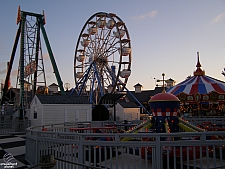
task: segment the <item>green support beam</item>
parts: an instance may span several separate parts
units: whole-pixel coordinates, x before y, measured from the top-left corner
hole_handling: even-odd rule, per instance
[[[40,25],[41,29],[45,42],[48,52],[52,65],[52,66],[54,70],[55,75],[61,92],[64,96],[65,92],[63,87],[63,83],[62,81],[59,73],[58,70],[54,57],[53,52],[52,52],[50,44],[45,30],[43,22],[43,16],[42,14],[39,18]]]

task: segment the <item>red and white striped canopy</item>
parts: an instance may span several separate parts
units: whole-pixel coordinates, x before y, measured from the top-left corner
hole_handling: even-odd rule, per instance
[[[175,86],[170,87],[166,92],[169,93],[176,95],[176,96],[182,92],[186,93],[187,94],[194,94],[198,93],[202,94],[206,94],[210,92],[215,91],[219,93],[225,93],[225,82],[221,81],[205,75],[201,76],[192,76],[192,77],[187,79]]]

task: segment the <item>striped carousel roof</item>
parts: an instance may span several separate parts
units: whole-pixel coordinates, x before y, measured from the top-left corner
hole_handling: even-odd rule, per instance
[[[189,78],[175,86],[171,87],[165,92],[170,93],[176,95],[177,95],[182,92],[186,93],[187,94],[193,94],[197,93],[204,94],[208,93],[212,91],[215,91],[219,93],[225,93],[225,83],[221,81],[215,79],[208,76],[191,76],[193,77]]]
[[[225,82],[221,81],[205,75],[205,71],[201,70],[201,65],[199,61],[199,54],[198,57],[198,61],[196,66],[197,68],[195,72],[194,71],[194,76],[191,77],[178,84],[175,86],[170,87],[166,92],[169,93],[176,95],[181,94],[179,93],[183,92],[187,94],[193,94],[197,93],[204,94],[214,91],[218,92],[219,93],[225,93]]]

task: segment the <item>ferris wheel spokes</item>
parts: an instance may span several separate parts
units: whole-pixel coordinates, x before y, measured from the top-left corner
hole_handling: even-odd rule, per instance
[[[83,85],[86,80],[87,80],[88,76],[89,73],[91,68],[91,64],[90,63],[89,67],[80,78],[77,82],[77,86],[76,84],[75,88],[72,89],[71,96],[75,90],[79,96],[80,95],[83,87],[85,86]]]
[[[92,65],[92,63],[88,69],[87,69],[86,73],[82,78],[81,82],[82,82],[82,86],[81,84],[78,95],[81,95],[82,90],[88,86],[85,86],[86,81],[87,81],[90,70],[91,70]],[[84,80],[82,79],[84,78]],[[83,83],[82,81],[83,80]]]
[[[76,86],[75,89],[79,95],[86,93],[86,94],[90,93],[90,101],[98,104],[102,96],[107,93],[111,93],[123,90],[127,82],[128,78],[130,74],[131,62],[131,47],[129,34],[125,24],[119,17],[114,14],[101,12],[95,14],[90,17],[83,27],[81,32],[76,46],[74,62],[74,74]],[[121,76],[122,80],[122,83],[118,81]]]

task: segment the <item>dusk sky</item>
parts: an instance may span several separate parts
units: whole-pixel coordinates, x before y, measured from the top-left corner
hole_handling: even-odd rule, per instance
[[[18,5],[22,11],[37,13],[41,14],[44,9],[47,23],[45,27],[63,83],[70,83],[70,87],[75,87],[73,67],[75,49],[79,34],[86,21],[95,13],[100,12],[114,13],[124,21],[127,27],[131,39],[132,53],[131,75],[129,78],[127,86],[129,90],[134,90],[133,86],[138,83],[143,84],[143,90],[155,89],[155,79],[162,79],[162,73],[165,73],[165,79],[173,78],[177,84],[184,80],[196,70],[197,52],[199,52],[201,64],[207,75],[223,81],[225,81],[225,77],[221,73],[225,67],[225,0],[163,0],[159,1],[147,0],[115,0],[111,1],[103,0],[35,0],[31,1],[23,0],[2,0],[0,7],[0,79],[3,83],[6,75],[6,64],[10,59],[16,33],[18,26],[16,22]],[[49,58],[47,56],[44,60],[47,80],[47,85],[57,82],[52,69]],[[19,51],[18,47],[11,77],[11,85],[15,88],[18,67]],[[44,54],[47,55],[46,49],[43,42],[42,46]]]

